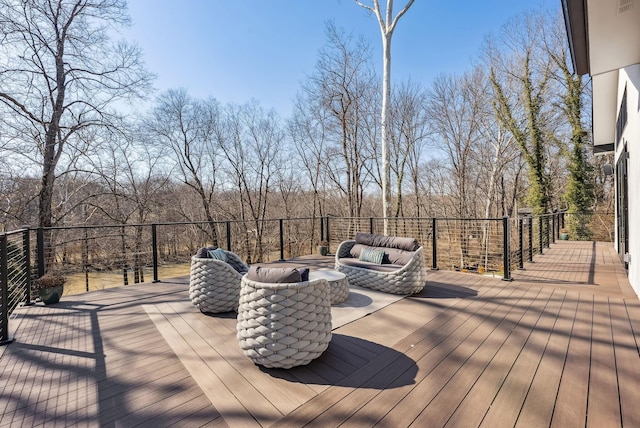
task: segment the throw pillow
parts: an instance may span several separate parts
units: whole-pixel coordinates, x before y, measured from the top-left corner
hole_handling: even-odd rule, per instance
[[[301,276],[301,281],[304,282],[309,281],[309,268],[297,268]]]
[[[383,250],[374,249],[370,248],[363,248],[361,252],[359,260],[373,263],[378,264],[382,264],[382,261],[385,254]]]
[[[216,259],[225,262],[227,262],[227,258],[226,254],[224,250],[220,248],[215,248],[217,249],[208,251],[209,258]]]
[[[208,252],[216,249],[218,247],[216,246],[210,246],[206,247],[199,248],[195,255],[195,257],[200,258],[210,258]]]

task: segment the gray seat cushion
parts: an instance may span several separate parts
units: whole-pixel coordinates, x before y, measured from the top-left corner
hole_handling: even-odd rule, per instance
[[[392,264],[379,264],[368,262],[362,261],[358,259],[354,258],[350,258],[340,258],[339,261],[343,264],[349,266],[362,268],[369,269],[374,271],[383,272],[393,272],[398,270],[404,267],[404,265]]]

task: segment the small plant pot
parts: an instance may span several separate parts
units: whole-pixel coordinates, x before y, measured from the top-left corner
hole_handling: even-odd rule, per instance
[[[53,304],[58,303],[63,293],[64,289],[64,285],[59,285],[59,286],[43,288],[38,290],[38,294],[41,300],[45,305],[49,305]]]
[[[318,251],[321,256],[327,256],[328,254],[328,246],[318,246]]]
[[[562,232],[559,234],[560,240],[568,240],[569,238],[569,234],[567,233]]]

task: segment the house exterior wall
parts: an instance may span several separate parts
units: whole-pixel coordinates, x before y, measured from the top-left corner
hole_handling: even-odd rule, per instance
[[[640,297],[640,164],[640,63],[620,69],[618,85],[618,106],[621,103],[625,87],[627,91],[627,122],[616,150],[616,164],[623,153],[625,142],[628,150],[627,170],[628,186],[628,223],[629,245],[628,274],[630,282],[636,294]]]

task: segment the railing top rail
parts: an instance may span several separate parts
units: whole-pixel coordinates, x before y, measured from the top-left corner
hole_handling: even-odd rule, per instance
[[[254,218],[245,220],[215,220],[210,222],[205,220],[199,221],[163,222],[122,224],[98,225],[79,225],[55,226],[43,228],[45,230],[84,229],[134,227],[165,226],[188,225],[205,225],[209,224],[222,225],[228,223],[238,223],[255,222]],[[431,217],[396,217],[388,218],[389,221],[425,220],[456,221],[503,221],[504,217],[493,217],[487,218],[475,217],[467,217],[463,218],[453,217]],[[536,215],[528,214],[520,215],[506,218],[514,219],[521,218],[532,218],[549,217],[561,214],[585,214],[580,212],[560,211],[559,212]],[[296,217],[264,219],[258,221],[262,223],[282,221],[313,220],[323,218],[319,216],[314,217]],[[334,219],[350,221],[355,220],[380,220],[384,221],[385,217],[344,217],[332,215],[328,215],[324,217],[328,217]],[[27,229],[36,229],[35,227],[25,227],[22,229],[1,233],[7,235],[20,233]],[[595,211],[587,213],[594,215],[613,215],[613,212],[608,212]]]
[[[62,230],[71,228],[76,229],[110,228],[133,227],[147,227],[155,225],[158,226],[193,225],[219,224],[222,225],[228,223],[239,223],[254,222],[254,219],[248,219],[246,220],[231,220],[199,221],[167,222],[139,223],[116,224],[104,225],[78,225],[58,226],[54,226],[43,228],[45,230]],[[281,220],[293,221],[294,220],[315,220],[322,217],[295,217],[293,218],[284,218],[262,219],[257,221],[262,222],[277,222]]]
[[[450,221],[454,220],[465,221],[502,221],[504,217],[494,218],[470,218],[448,217],[436,217],[433,216],[429,217],[394,217],[388,218],[389,221],[400,220],[430,220],[434,219],[441,220],[446,220]],[[328,216],[333,219],[354,220],[384,220],[384,217],[350,217]]]
[[[0,235],[7,236],[15,235],[23,233],[27,230],[29,230],[26,228],[22,228],[24,229],[19,229],[11,231],[4,232],[0,232]]]

